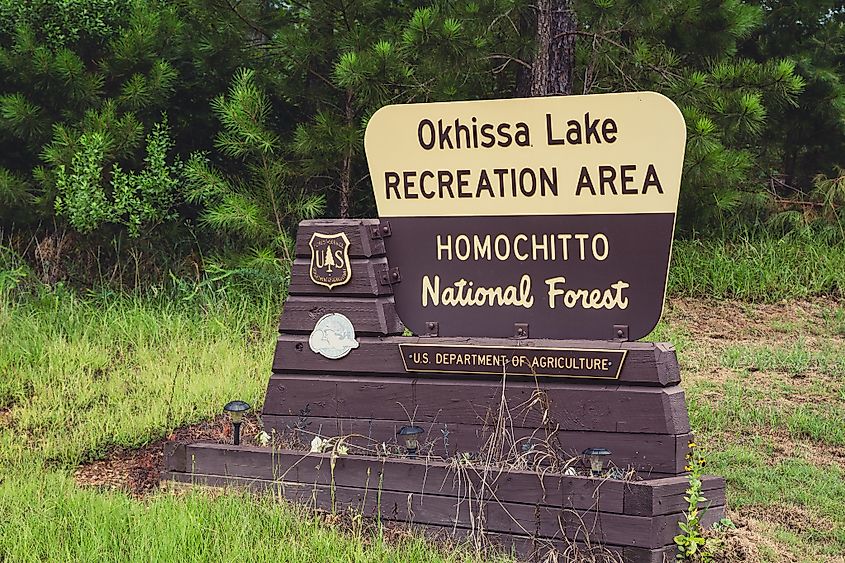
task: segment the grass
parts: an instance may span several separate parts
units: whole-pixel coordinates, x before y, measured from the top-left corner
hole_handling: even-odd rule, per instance
[[[736,241],[714,240],[676,240],[673,250],[673,261],[668,283],[668,294],[680,297],[729,298],[755,302],[774,302],[784,299],[809,297],[823,295],[840,297],[845,295],[845,244],[829,244],[809,239],[783,239],[760,235],[752,239]]]
[[[265,498],[246,501],[239,493],[209,494],[197,491],[181,495],[161,493],[143,502],[119,493],[103,493],[77,488],[71,472],[81,462],[102,457],[113,447],[134,447],[167,435],[173,428],[213,417],[230,398],[243,398],[255,405],[261,402],[271,362],[279,298],[252,300],[203,294],[188,302],[170,297],[137,298],[115,295],[81,297],[62,290],[15,299],[0,294],[0,515],[0,561],[218,561],[247,559],[257,561],[460,561],[471,557],[465,550],[443,551],[414,536],[388,544],[378,534],[341,532],[306,511]]]
[[[820,302],[815,304],[766,306],[710,303],[706,306],[716,326],[708,326],[680,307],[670,312],[666,325],[686,336],[680,356],[692,427],[707,451],[710,471],[727,477],[729,506],[752,530],[761,561],[841,561],[845,548],[845,468],[842,464],[845,454],[845,340],[826,323],[837,318],[838,303]]]
[[[338,531],[307,511],[266,497],[247,498],[234,492],[214,496],[203,492],[194,492],[184,495],[161,494],[145,503],[120,495],[78,489],[71,479],[58,472],[48,472],[37,476],[13,476],[0,488],[0,502],[4,516],[0,521],[0,557],[10,561],[138,561],[277,561],[311,563],[315,561],[458,561],[461,555],[444,555],[422,540],[410,537],[397,545],[390,545],[373,534]]]
[[[0,408],[14,407],[15,436],[3,433],[0,466],[38,461],[71,468],[83,461],[99,457],[111,446],[136,446],[163,435],[175,426],[209,418],[226,399],[236,395],[254,403],[260,400],[271,359],[274,319],[273,306],[221,300],[192,304],[164,299],[141,299],[116,296],[105,300],[79,297],[66,291],[38,295],[15,303],[0,303],[0,329],[3,333],[0,360]]]

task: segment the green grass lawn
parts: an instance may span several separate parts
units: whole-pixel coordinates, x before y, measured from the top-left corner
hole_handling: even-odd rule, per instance
[[[71,472],[79,463],[101,457],[114,446],[134,447],[165,436],[175,427],[211,418],[234,396],[260,405],[270,367],[279,303],[268,301],[264,306],[220,299],[183,303],[164,300],[111,297],[80,299],[65,291],[15,302],[0,299],[0,561],[303,561],[455,561],[469,558],[465,551],[439,551],[421,539],[409,538],[387,544],[377,535],[338,531],[307,511],[265,499],[246,499],[238,494],[162,493],[141,501],[118,492],[108,493],[77,488]]]
[[[663,333],[678,344],[691,421],[699,442],[708,450],[709,471],[725,476],[728,482],[728,498],[733,517],[745,528],[746,539],[755,545],[756,561],[843,561],[845,552],[845,342],[842,329],[843,304],[832,301],[790,302],[774,305],[749,305],[735,302],[709,303],[681,300],[673,302],[661,328]]]
[[[214,417],[226,401],[236,397],[260,405],[269,370],[281,296],[252,300],[207,293],[135,298],[105,293],[80,296],[74,292],[38,290],[13,297],[8,283],[0,287],[0,561],[176,560],[223,561],[228,559],[290,561],[453,561],[474,559],[470,550],[437,548],[417,538],[403,536],[389,541],[364,530],[340,531],[307,511],[263,499],[248,499],[234,493],[159,493],[139,501],[121,493],[78,488],[71,473],[80,463],[104,457],[113,447],[134,447],[165,436],[174,428]],[[845,308],[831,300],[780,304],[706,303],[676,296],[698,295],[707,288],[735,286],[729,296],[772,302],[753,288],[741,260],[725,260],[693,280],[692,271],[705,266],[699,248],[683,249],[672,281],[674,299],[653,338],[673,341],[679,349],[693,427],[708,457],[711,472],[727,476],[729,502],[741,534],[760,561],[838,561],[845,549],[845,324]],[[837,291],[842,284],[832,266],[818,276],[791,280],[817,289],[784,294],[784,298]],[[746,253],[745,269],[776,262],[764,250]],[[786,284],[772,272],[760,278]]]

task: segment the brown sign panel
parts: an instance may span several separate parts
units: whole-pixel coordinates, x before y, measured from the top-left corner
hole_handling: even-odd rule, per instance
[[[627,350],[615,350],[554,348],[464,345],[399,344],[406,372],[417,372],[475,374],[540,376],[562,378],[618,379]]]
[[[662,314],[683,160],[685,125],[677,106],[658,93],[639,93],[388,106],[378,111],[369,121],[365,143],[379,214],[391,227],[385,243],[390,269],[398,268],[394,292],[397,311],[404,324],[416,333],[455,336],[609,339],[621,337],[633,340],[646,336],[654,327]]]

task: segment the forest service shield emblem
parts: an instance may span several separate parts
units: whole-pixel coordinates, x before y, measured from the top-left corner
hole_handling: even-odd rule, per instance
[[[322,285],[330,289],[348,283],[351,278],[352,272],[351,264],[348,253],[350,241],[344,232],[329,235],[315,232],[309,242],[311,253],[310,278],[315,284]]]

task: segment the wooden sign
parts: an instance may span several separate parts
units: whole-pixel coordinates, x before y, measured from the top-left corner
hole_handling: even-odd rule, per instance
[[[652,331],[662,313],[684,154],[685,126],[681,113],[670,100],[654,92],[386,106],[371,117],[364,140],[380,218],[390,226],[385,240],[397,310],[404,324],[417,334],[543,338],[638,339]]]
[[[403,217],[389,219],[311,220],[299,224],[292,273],[261,416],[264,431],[280,441],[267,447],[205,443],[167,443],[163,478],[176,482],[272,491],[314,507],[352,509],[360,514],[448,531],[457,539],[478,530],[478,506],[483,509],[485,538],[525,546],[524,558],[534,558],[537,545],[559,545],[566,551],[589,534],[590,540],[626,563],[660,563],[677,553],[673,539],[686,509],[686,456],[692,437],[676,352],[667,343],[538,339],[530,319],[505,337],[431,337],[438,321],[424,325],[429,336],[406,336],[393,299],[416,270],[395,268],[397,238],[423,266],[425,240],[403,242]],[[724,479],[703,476],[701,483],[709,503],[705,525],[724,516]],[[509,216],[451,217],[448,225],[460,234],[492,227]],[[601,475],[593,475],[583,451],[599,447],[611,451]],[[318,435],[324,443],[343,443],[347,454],[304,452]],[[422,429],[413,454],[399,431],[412,423]],[[614,246],[626,242],[620,226],[601,230]],[[478,278],[503,274],[476,264],[465,273]],[[524,216],[514,237],[533,229],[535,216]],[[517,275],[537,276],[536,266],[517,269]],[[566,473],[547,463],[549,458],[566,462]],[[580,218],[562,213],[556,219],[564,223]],[[434,264],[446,276],[450,263]],[[280,449],[278,444],[299,444],[299,449]],[[498,478],[486,478],[492,468]]]

